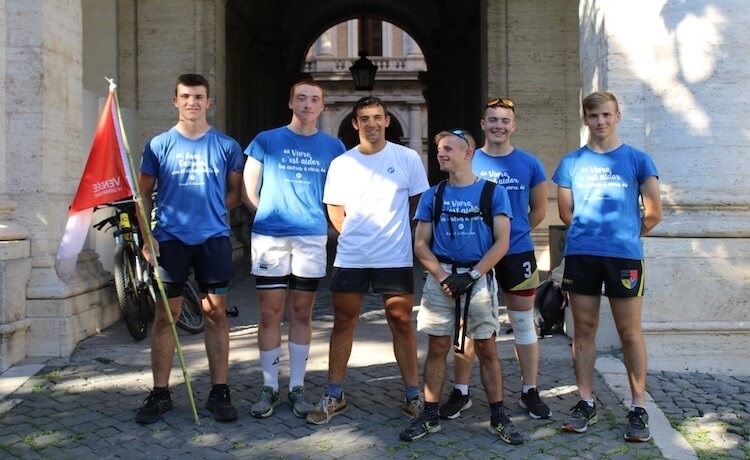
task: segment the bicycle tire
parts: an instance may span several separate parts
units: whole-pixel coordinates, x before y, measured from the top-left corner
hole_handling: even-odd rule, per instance
[[[147,336],[148,320],[147,306],[144,297],[135,284],[137,279],[133,262],[135,256],[132,249],[125,245],[121,244],[115,246],[113,271],[115,290],[122,316],[130,335],[138,342]]]
[[[205,328],[205,319],[202,311],[200,294],[196,283],[191,278],[185,285],[180,313],[176,321],[177,326],[186,331],[192,334],[196,334],[202,332]]]

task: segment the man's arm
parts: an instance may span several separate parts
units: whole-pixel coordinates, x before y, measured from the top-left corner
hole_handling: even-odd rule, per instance
[[[640,236],[644,236],[650,232],[663,218],[662,205],[660,194],[659,185],[657,177],[651,175],[640,187],[640,192],[642,197],[644,209],[641,228]]]
[[[557,194],[558,208],[559,216],[565,225],[570,225],[572,221],[574,207],[572,190],[558,185]]]
[[[546,213],[548,194],[547,183],[545,181],[538,184],[531,190],[529,207],[530,207],[528,216],[531,229],[535,228],[544,220]]]
[[[327,204],[327,210],[329,218],[333,226],[337,232],[341,233],[343,228],[343,223],[345,216],[345,210],[343,205],[337,205]]]
[[[413,232],[414,234],[417,223],[413,218],[415,214],[421,195],[421,194],[409,197],[409,216],[412,234]]]
[[[230,171],[227,177],[227,193],[225,201],[226,207],[229,210],[233,209],[241,204],[242,190],[242,181],[243,175],[237,171]]]
[[[260,180],[262,172],[262,163],[252,157],[248,157],[245,164],[242,177],[244,184],[242,188],[241,197],[242,203],[251,211],[256,210],[259,204],[259,192]]]
[[[495,216],[493,220],[493,229],[494,243],[489,249],[478,263],[473,267],[483,274],[487,273],[490,270],[505,256],[509,247],[510,227],[510,218],[505,215],[501,214]]]
[[[152,263],[151,251],[147,250],[149,241],[146,237],[148,229],[151,227],[151,214],[153,207],[153,201],[152,197],[156,184],[156,176],[152,176],[140,171],[138,179],[139,189],[141,193],[141,199],[140,203],[136,202],[136,206],[140,206],[141,209],[137,209],[137,217],[141,234],[141,238],[144,257],[146,258],[147,262]],[[153,252],[157,258],[159,254],[158,242],[154,239],[154,245]]]
[[[446,279],[450,275],[443,268],[432,251],[431,248],[431,243],[433,236],[433,232],[432,223],[427,221],[417,221],[416,225],[414,241],[414,253],[424,269],[428,271],[434,278],[440,282]]]

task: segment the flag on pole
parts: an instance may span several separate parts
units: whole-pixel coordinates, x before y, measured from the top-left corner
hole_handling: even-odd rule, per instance
[[[69,210],[66,227],[57,252],[55,268],[60,279],[67,283],[74,276],[77,257],[83,247],[91,222],[91,217],[95,206],[133,196],[135,189],[128,165],[128,145],[121,123],[119,107],[115,91],[116,85],[110,80],[109,93],[98,123],[86,165],[75,196]]]

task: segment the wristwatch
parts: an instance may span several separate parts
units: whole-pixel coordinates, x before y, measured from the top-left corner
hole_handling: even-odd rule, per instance
[[[469,272],[469,274],[474,281],[475,279],[475,281],[481,278],[481,276],[482,276],[480,271],[474,268],[472,268]]]

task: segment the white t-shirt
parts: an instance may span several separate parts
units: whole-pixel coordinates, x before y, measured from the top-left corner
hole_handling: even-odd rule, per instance
[[[388,142],[383,150],[374,154],[364,155],[356,147],[335,158],[330,164],[324,190],[323,203],[344,206],[345,214],[342,231],[339,237],[334,266],[342,268],[393,268],[413,266],[413,256],[409,209],[409,198],[420,194],[430,187],[420,155],[414,150]]]

